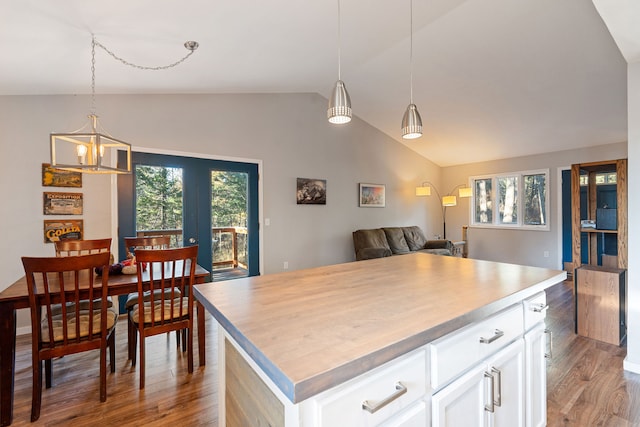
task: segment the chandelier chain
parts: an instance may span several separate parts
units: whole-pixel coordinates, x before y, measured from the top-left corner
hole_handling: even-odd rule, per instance
[[[118,56],[98,41],[96,40],[94,35],[93,39],[93,43],[102,49],[111,56],[118,61],[128,66],[139,69],[144,70],[151,70],[155,71],[168,69],[177,66],[183,62],[193,54],[197,45],[197,43],[195,47],[190,47],[185,44],[185,46],[189,51],[184,57],[177,61],[173,63],[167,65],[159,66],[144,66],[132,63]]]
[[[92,39],[92,49],[91,56],[92,54],[91,63],[91,105],[90,114],[95,117],[96,113],[95,89],[95,49],[96,41],[94,36]]]

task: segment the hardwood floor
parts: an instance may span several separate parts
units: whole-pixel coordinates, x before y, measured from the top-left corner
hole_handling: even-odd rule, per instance
[[[19,337],[17,346],[14,415],[14,426],[50,426],[73,425],[136,426],[140,425],[169,426],[196,425],[217,426],[217,335],[209,314],[207,324],[207,366],[196,367],[192,375],[187,375],[186,356],[175,349],[175,334],[152,337],[148,342],[146,387],[142,392],[138,388],[138,369],[132,367],[126,359],[126,319],[121,319],[117,327],[117,359],[116,373],[108,375],[107,400],[104,404],[99,401],[98,352],[70,356],[54,361],[54,387],[43,391],[41,418],[35,423],[30,423],[31,381],[30,335]],[[624,372],[621,365],[627,350],[573,334],[573,302],[571,282],[563,282],[548,289],[549,308],[546,325],[553,331],[554,355],[548,366],[548,426],[640,426],[640,375]],[[195,345],[197,363],[197,339]]]
[[[175,334],[154,336],[147,339],[146,383],[144,390],[139,390],[139,369],[127,361],[127,328],[126,317],[121,316],[117,325],[116,336],[116,373],[107,376],[107,402],[101,403],[99,399],[99,352],[91,352],[64,357],[53,362],[53,388],[43,390],[40,420],[30,423],[31,397],[31,350],[30,335],[20,336],[17,341],[16,369],[13,426],[147,426],[217,426],[217,331],[213,324],[211,316],[207,313],[206,329],[207,333],[207,366],[199,367],[197,343],[197,334],[194,338],[194,374],[188,375],[186,354],[176,350]]]

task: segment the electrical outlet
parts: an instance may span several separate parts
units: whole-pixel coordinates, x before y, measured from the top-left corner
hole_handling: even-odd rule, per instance
[[[547,258],[549,257],[549,251],[544,251],[543,254],[544,257]]]
[[[283,264],[283,269],[286,270],[289,268],[289,264],[288,261],[284,261]]]

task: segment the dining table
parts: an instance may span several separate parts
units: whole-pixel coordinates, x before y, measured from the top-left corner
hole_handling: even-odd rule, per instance
[[[16,310],[25,308],[29,308],[29,295],[26,278],[24,275],[0,293],[0,426],[7,426],[11,424],[13,415],[14,381],[15,375],[16,327]],[[111,274],[108,279],[108,294],[112,296],[119,296],[137,292],[138,288],[137,274]],[[199,365],[205,366],[205,310],[199,300],[196,305]],[[195,284],[202,284],[208,282],[210,277],[210,272],[198,264],[195,274]],[[38,296],[44,293],[40,278],[36,278]],[[149,283],[149,270],[154,266],[150,266],[143,274],[143,281]]]

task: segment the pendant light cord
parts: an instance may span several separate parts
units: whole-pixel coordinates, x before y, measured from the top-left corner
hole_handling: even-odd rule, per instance
[[[341,15],[340,0],[337,1],[338,5],[338,80],[341,80]]]
[[[413,0],[410,0],[410,103],[413,104]]]

